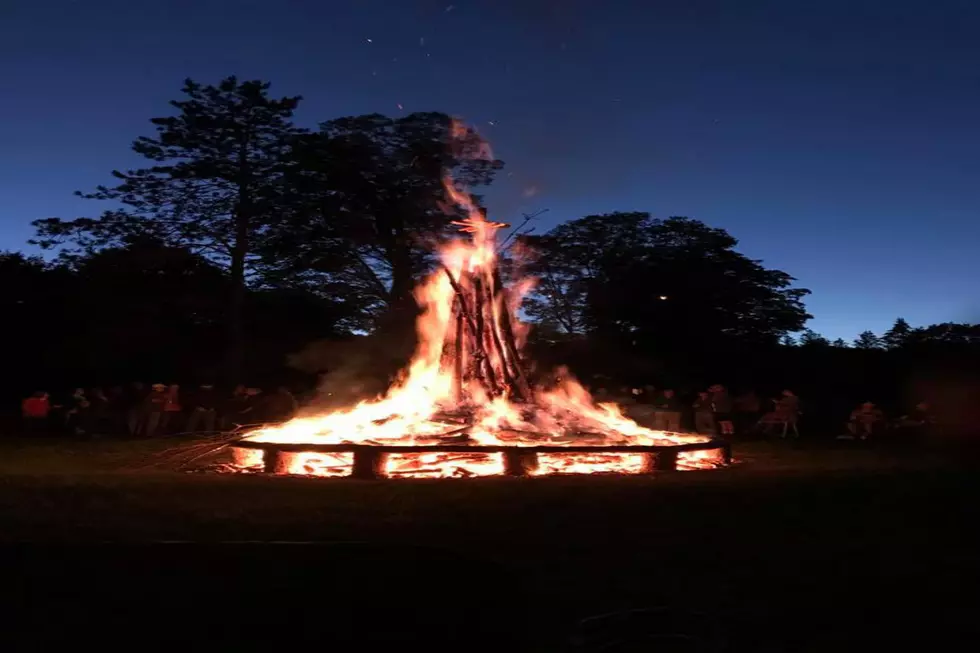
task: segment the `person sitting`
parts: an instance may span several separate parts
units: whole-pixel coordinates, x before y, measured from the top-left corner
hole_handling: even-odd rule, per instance
[[[900,417],[893,425],[900,434],[915,437],[920,437],[926,435],[934,426],[936,421],[935,416],[929,404],[923,401],[918,403],[908,414]]]
[[[849,432],[853,437],[864,440],[873,435],[877,432],[884,420],[883,412],[871,401],[866,401],[852,411],[847,426]]]
[[[782,425],[781,437],[786,437],[787,431],[791,428],[795,437],[799,437],[797,425],[799,414],[799,399],[792,390],[787,389],[782,391],[780,399],[774,399],[774,410],[768,413],[759,421],[764,433],[769,434],[775,425]]]

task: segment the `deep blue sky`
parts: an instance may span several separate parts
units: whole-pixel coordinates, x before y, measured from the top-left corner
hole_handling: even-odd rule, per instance
[[[504,219],[547,207],[538,230],[588,213],[645,209],[657,216],[686,215],[730,230],[744,253],[791,273],[814,292],[807,302],[816,331],[850,339],[866,327],[881,332],[900,314],[916,325],[949,320],[980,320],[980,267],[980,2],[941,0],[915,2],[852,0],[302,0],[5,0],[0,5],[0,248],[22,248],[34,217],[96,215],[102,207],[70,195],[109,180],[109,170],[136,164],[127,147],[135,136],[152,131],[146,119],[166,112],[186,76],[208,82],[230,74],[272,80],[274,93],[305,95],[299,121],[308,124],[342,115],[440,110],[461,116],[486,134],[508,167],[487,198],[492,214]]]

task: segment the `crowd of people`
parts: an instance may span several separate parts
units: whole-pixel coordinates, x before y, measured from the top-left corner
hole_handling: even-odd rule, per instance
[[[39,391],[22,401],[22,414],[26,430],[35,433],[67,433],[81,437],[113,436],[118,437],[154,437],[183,433],[208,433],[231,429],[238,425],[282,421],[292,418],[297,409],[297,401],[288,388],[281,386],[270,392],[239,385],[231,393],[222,393],[211,384],[203,384],[187,392],[177,385],[133,383],[126,387],[79,389],[62,399],[53,399],[47,392]]]
[[[285,421],[294,416],[298,408],[297,400],[287,387],[280,386],[269,392],[240,385],[230,392],[222,392],[207,383],[187,392],[177,385],[133,383],[126,387],[78,389],[62,400],[53,400],[46,392],[40,391],[22,401],[22,415],[28,432],[68,433],[77,436],[155,437],[183,433],[190,434],[223,431],[242,425]],[[658,430],[677,432],[687,431],[727,438],[752,432],[789,437],[799,437],[798,423],[802,414],[800,399],[792,390],[783,390],[780,396],[765,401],[753,390],[733,397],[723,385],[716,384],[684,400],[671,388],[658,389],[652,386],[637,388],[622,387],[614,393],[603,387],[593,389],[596,402],[619,404],[626,414],[643,425]],[[906,433],[931,429],[936,420],[928,404],[922,402],[900,417],[891,419],[873,402],[867,401],[857,406],[850,414],[843,437],[865,440],[899,428]]]
[[[597,387],[594,393],[597,401],[616,403],[631,417],[649,428],[667,431],[692,431],[701,434],[732,438],[735,434],[758,433],[783,437],[800,437],[798,424],[803,413],[799,397],[790,389],[783,390],[778,397],[765,401],[753,390],[734,396],[722,385],[716,384],[699,393],[689,401],[682,400],[672,388],[658,389],[652,386],[637,388],[621,387],[618,392],[610,393],[605,387]],[[924,434],[936,425],[936,418],[927,402],[920,402],[905,414],[891,419],[874,402],[866,401],[854,408],[844,425],[846,429],[840,437],[864,440],[891,432],[899,431],[906,435]]]

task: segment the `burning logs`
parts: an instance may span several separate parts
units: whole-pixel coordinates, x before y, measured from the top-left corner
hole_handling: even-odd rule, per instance
[[[538,469],[538,465],[537,454],[532,450],[523,450],[519,448],[515,448],[504,451],[504,473],[509,476],[528,476]]]
[[[504,288],[495,269],[492,273],[463,271],[457,279],[448,268],[443,268],[454,292],[452,325],[455,330],[454,338],[447,338],[447,345],[452,341],[452,352],[446,354],[454,357],[455,389],[461,396],[469,382],[476,382],[491,397],[506,395],[513,400],[520,401],[530,397],[530,393],[508,311]],[[466,397],[458,396],[456,400],[463,401]]]
[[[462,477],[477,475],[500,474],[516,477],[562,472],[581,473],[581,469],[609,463],[618,456],[637,459],[637,464],[629,473],[621,463],[618,469],[613,463],[611,471],[622,473],[657,474],[679,470],[681,456],[701,456],[705,467],[730,464],[731,458],[729,443],[715,440],[674,445],[542,445],[533,446],[487,445],[447,442],[432,444],[398,445],[273,443],[242,440],[232,446],[236,459],[246,459],[241,450],[262,451],[262,469],[265,473],[281,475],[297,473],[291,468],[296,457],[308,454],[351,455],[348,477],[365,480],[411,476],[446,476],[445,470],[456,470],[447,475]],[[543,466],[538,458],[544,454],[549,463]],[[556,459],[568,461],[562,466],[553,464]],[[685,469],[691,469],[691,459],[686,459]]]
[[[356,479],[373,480],[383,477],[388,454],[377,448],[370,447],[358,449],[354,454],[351,477]]]

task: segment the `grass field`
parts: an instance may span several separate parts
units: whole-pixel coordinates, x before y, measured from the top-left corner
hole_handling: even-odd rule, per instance
[[[871,638],[878,643],[925,636],[964,634],[978,603],[971,590],[980,580],[980,539],[974,526],[979,485],[972,455],[939,451],[929,454],[751,444],[734,449],[740,464],[728,470],[680,473],[655,478],[615,477],[372,482],[178,473],[147,464],[163,445],[156,443],[8,443],[0,449],[0,537],[7,541],[314,540],[382,542],[387,545],[425,545],[497,562],[519,577],[543,633],[559,633],[575,620],[603,611],[661,604],[722,614],[731,628],[768,644],[757,650],[821,650]]]

